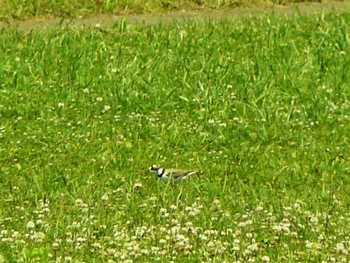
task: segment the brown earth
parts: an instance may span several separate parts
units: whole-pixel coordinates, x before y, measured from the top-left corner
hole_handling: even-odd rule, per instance
[[[163,14],[152,14],[130,15],[121,16],[102,14],[85,18],[68,19],[54,18],[49,19],[45,18],[38,18],[29,20],[19,21],[14,20],[10,21],[0,22],[0,28],[14,28],[24,32],[29,32],[32,30],[43,30],[58,26],[61,24],[78,27],[99,27],[100,29],[111,27],[124,18],[128,24],[135,23],[150,25],[159,23],[182,22],[190,20],[218,19],[241,18],[266,14],[274,14],[283,16],[298,13],[305,15],[311,15],[316,13],[336,11],[337,12],[345,12],[350,11],[350,1],[327,1],[329,2],[315,3],[302,3],[290,5],[277,5],[265,8],[257,7],[228,9],[220,10],[184,10]]]

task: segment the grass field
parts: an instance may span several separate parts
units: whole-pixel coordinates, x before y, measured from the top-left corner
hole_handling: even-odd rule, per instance
[[[283,18],[271,15],[237,20],[212,21],[150,26],[126,24],[123,20],[106,30],[63,27],[26,34],[9,29],[2,29],[0,44],[0,77],[0,262],[348,262],[350,258],[349,170],[350,98],[349,14],[328,13],[311,16],[296,15]],[[177,185],[163,183],[147,173],[147,168],[154,163],[167,167],[200,168],[204,174]]]
[[[82,1],[50,0],[33,1],[21,0],[4,0],[0,2],[0,20],[17,19],[26,19],[34,17],[81,17],[104,13],[111,14],[131,14],[154,13],[165,13],[177,10],[204,10],[223,9],[239,7],[250,7],[255,6],[266,7],[276,5],[281,5],[299,3],[311,3],[309,2],[321,3],[321,0],[179,0],[101,0],[86,0]],[[346,2],[349,0],[344,0],[341,2]]]
[[[241,6],[248,6],[254,4],[266,5],[294,2],[289,0],[275,0],[271,1],[263,0],[193,0],[142,0],[94,0],[76,1],[54,0],[31,1],[21,0],[5,0],[0,3],[0,18],[12,18],[21,19],[39,16],[50,17],[73,17],[90,15],[98,13],[130,14],[166,12],[182,9],[194,9],[211,8],[215,9],[222,8],[227,8]]]

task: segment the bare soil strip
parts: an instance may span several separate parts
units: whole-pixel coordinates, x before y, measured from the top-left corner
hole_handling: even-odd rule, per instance
[[[331,2],[315,3],[306,3],[291,5],[284,5],[274,6],[270,8],[261,8],[257,7],[228,9],[222,10],[198,10],[194,11],[190,10],[184,10],[163,14],[149,14],[133,15],[119,16],[102,14],[85,18],[70,19],[54,18],[39,18],[21,21],[0,21],[0,29],[5,28],[13,28],[26,33],[35,30],[43,30],[56,27],[63,24],[74,27],[98,27],[102,29],[111,27],[121,20],[125,19],[127,23],[131,24],[135,23],[149,25],[161,23],[182,22],[190,20],[198,21],[206,19],[219,19],[242,18],[267,14],[274,14],[283,16],[298,13],[305,15],[311,15],[316,13],[336,11],[337,12],[343,12],[350,11],[350,1],[329,1]]]

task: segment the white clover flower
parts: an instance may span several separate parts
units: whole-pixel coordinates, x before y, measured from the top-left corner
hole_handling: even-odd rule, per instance
[[[209,238],[207,236],[203,234],[199,234],[199,239],[203,241],[205,241]]]
[[[310,221],[312,224],[316,224],[320,221],[319,220],[315,215],[311,215],[310,217]]]
[[[237,252],[240,251],[240,247],[237,245],[235,245],[232,247],[233,251]]]
[[[26,225],[28,229],[31,229],[35,227],[35,223],[34,222],[30,220],[31,221],[28,221]]]
[[[157,199],[155,196],[151,196],[149,199],[149,201],[154,203],[155,201],[156,203]]]
[[[172,210],[177,210],[177,206],[175,205],[171,205],[170,208]]]
[[[180,227],[179,226],[175,226],[171,228],[170,231],[170,232],[173,236],[180,232]]]
[[[342,243],[337,243],[335,247],[336,251],[339,253],[345,253],[346,251],[344,244],[345,243],[340,242]]]
[[[149,253],[149,250],[147,249],[141,249],[140,253],[141,251],[141,254],[146,255],[150,254]]]
[[[219,207],[221,203],[219,199],[215,199],[212,204],[217,207]]]
[[[189,228],[193,227],[193,223],[191,222],[186,222],[185,225],[188,229]]]
[[[313,247],[313,243],[307,240],[305,242],[305,246],[307,249],[311,249]]]
[[[249,257],[251,254],[251,250],[247,249],[246,248],[243,252],[243,256],[245,257]]]
[[[192,211],[187,214],[192,217],[196,216],[196,213]]]
[[[179,223],[177,219],[173,219],[169,222],[171,222],[171,225],[175,226],[179,226]]]
[[[248,245],[247,249],[251,250],[250,251],[254,252],[258,251],[258,247],[257,243],[253,243],[253,244]]]
[[[264,210],[265,209],[261,206],[257,206],[255,209],[256,212],[260,212]]]
[[[101,200],[106,201],[110,200],[109,199],[109,197],[107,193],[106,193],[102,195]]]
[[[265,263],[269,263],[270,261],[270,260],[269,256],[263,256],[261,259],[261,261]]]
[[[318,240],[321,241],[325,240],[325,236],[322,234],[321,233],[318,237]]]
[[[79,243],[84,243],[86,240],[86,238],[82,237],[77,237],[76,241]]]
[[[231,216],[229,212],[227,211],[225,212],[223,212],[222,215],[223,218],[230,218]]]
[[[79,198],[75,200],[75,204],[80,206],[84,204],[83,200]]]
[[[31,237],[31,239],[37,242],[42,242],[45,237],[45,234],[42,232],[34,232]]]
[[[2,237],[7,236],[9,231],[5,229],[6,230],[1,230],[0,233],[0,237]]]
[[[204,234],[208,236],[211,234],[210,229],[209,231],[208,229],[204,231]]]
[[[60,244],[56,242],[53,242],[52,245],[53,250],[54,249],[58,249],[60,246]]]
[[[282,232],[282,228],[281,225],[274,225],[272,228],[272,230],[278,233],[281,233]]]
[[[163,216],[167,214],[168,214],[168,210],[165,210],[167,209],[162,207],[159,211]]]
[[[253,236],[253,234],[251,233],[246,233],[246,237],[249,239],[251,239]]]

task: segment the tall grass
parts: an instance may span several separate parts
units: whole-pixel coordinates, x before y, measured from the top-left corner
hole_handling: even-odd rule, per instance
[[[349,260],[349,114],[349,15],[331,13],[311,17],[295,16],[281,19],[272,15],[246,19],[151,26],[129,25],[122,21],[109,30],[60,28],[25,35],[12,30],[3,30],[0,42],[1,61],[0,112],[0,261],[5,262],[220,262],[345,262]],[[200,168],[204,174],[179,185],[164,184],[148,174],[147,167],[154,163],[167,167]]]

